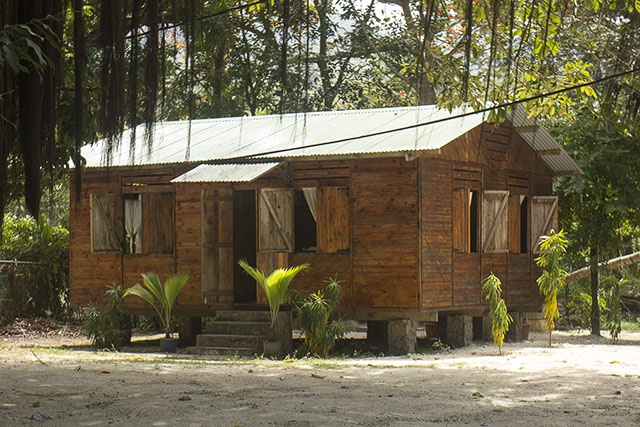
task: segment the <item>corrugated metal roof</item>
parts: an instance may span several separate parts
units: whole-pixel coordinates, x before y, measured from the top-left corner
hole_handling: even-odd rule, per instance
[[[408,107],[320,112],[196,120],[156,123],[152,148],[147,148],[144,142],[144,126],[138,126],[136,133],[136,146],[134,155],[130,157],[129,148],[130,131],[126,131],[122,138],[123,144],[114,152],[110,166],[181,163],[187,161],[197,163],[236,160],[241,163],[248,158],[292,158],[330,156],[344,156],[431,151],[438,150],[450,142],[481,124],[486,116],[481,113],[459,116],[472,110],[460,108],[451,112],[431,106]],[[536,132],[522,135],[534,150],[560,150],[559,157],[551,160],[546,156],[541,159],[558,174],[580,173],[579,168],[546,131],[541,128]],[[106,165],[102,140],[95,144],[83,147],[82,152],[88,167],[100,167]],[[527,117],[516,112],[512,117],[523,125],[529,124]]]
[[[540,153],[541,160],[553,171],[558,175],[575,175],[584,173],[571,157],[540,124],[536,119],[528,118],[523,107],[518,105],[510,115],[510,119],[517,132],[519,128],[527,128],[527,132],[518,132],[521,136],[535,152]]]
[[[278,162],[272,162],[268,163],[240,164],[213,164],[215,165],[206,164],[200,165],[193,169],[173,179],[171,182],[249,182],[256,179],[275,168],[281,163]]]

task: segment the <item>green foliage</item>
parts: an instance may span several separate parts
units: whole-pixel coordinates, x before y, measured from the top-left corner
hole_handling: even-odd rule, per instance
[[[446,344],[447,343],[442,342],[440,338],[438,338],[431,346],[432,349],[440,351],[447,351],[447,352],[451,350],[451,347]]]
[[[18,217],[11,215],[5,215],[3,234],[3,241],[0,247],[0,259],[14,262],[0,264],[0,295],[4,295],[0,303],[0,310],[5,317],[26,316],[40,316],[48,314],[57,317],[63,316],[68,307],[68,232],[65,228],[52,226],[41,217],[39,222],[28,216]]]
[[[614,343],[617,343],[621,330],[622,317],[621,296],[621,291],[622,281],[618,279],[615,275],[606,275],[601,281],[604,305],[602,312],[604,316],[604,322],[610,333]]]
[[[556,234],[553,229],[548,236],[541,236],[540,241],[540,247],[541,253],[535,260],[537,265],[543,269],[541,276],[537,280],[540,292],[545,298],[545,303],[543,309],[543,315],[546,321],[545,326],[549,333],[549,339],[551,342],[551,333],[555,328],[555,321],[559,316],[557,297],[559,292],[565,285],[565,279],[567,272],[563,269],[562,264],[563,258],[566,253],[568,242],[562,230]]]
[[[334,309],[340,304],[342,297],[342,288],[336,278],[329,278],[324,289],[303,297],[299,295],[293,300],[294,310],[298,318],[299,326],[304,335],[304,344],[301,350],[303,353],[326,358],[335,346],[336,340],[344,336],[348,329],[347,325],[340,321],[329,321]]]
[[[45,20],[33,20],[29,23],[22,24],[6,25],[0,32],[0,67],[8,66],[14,74],[22,73],[28,73],[30,68],[34,69],[40,73],[45,68],[51,66],[52,62],[44,53],[42,47],[43,42],[48,42],[52,47],[57,47],[59,43],[56,34]]]
[[[274,325],[276,321],[280,306],[284,302],[289,298],[289,294],[288,290],[291,282],[297,274],[308,269],[310,265],[306,264],[298,266],[276,269],[267,276],[261,271],[251,266],[244,260],[240,260],[238,263],[243,270],[253,278],[254,278],[260,287],[264,292],[267,298],[270,310],[272,325]]]
[[[123,346],[129,343],[131,338],[131,319],[125,309],[123,300],[126,289],[123,285],[113,286],[109,286],[105,294],[103,307],[92,306],[88,309],[83,323],[83,327],[94,348],[99,349],[106,349],[121,350]]]
[[[485,279],[483,286],[483,290],[485,294],[485,298],[490,304],[489,312],[491,317],[493,342],[499,348],[500,354],[504,339],[504,338],[513,320],[512,316],[508,314],[507,308],[505,302],[501,297],[502,292],[500,279],[492,273]]]
[[[563,322],[570,327],[576,327],[584,329],[588,329],[590,324],[591,308],[591,297],[587,288],[584,284],[587,282],[584,280],[571,283],[571,286],[566,286],[563,294],[563,298],[565,306],[562,317]]]
[[[182,289],[189,279],[189,275],[175,274],[169,277],[163,284],[157,274],[152,272],[142,273],[143,281],[143,285],[137,284],[126,290],[124,296],[134,295],[141,298],[152,306],[156,312],[163,326],[164,332],[168,339],[171,335],[173,325],[172,318],[172,310],[175,302]]]

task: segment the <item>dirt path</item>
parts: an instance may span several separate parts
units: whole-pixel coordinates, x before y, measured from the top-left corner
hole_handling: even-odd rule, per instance
[[[84,347],[63,347],[81,344],[78,337],[74,341],[42,338],[38,340],[0,339],[0,425],[69,426],[138,425],[161,426],[424,426],[432,425],[479,426],[580,426],[603,425],[627,426],[640,425],[640,333],[625,333],[621,345],[609,345],[607,339],[593,338],[584,333],[555,333],[553,348],[546,347],[546,335],[532,334],[532,341],[505,345],[502,356],[488,343],[448,352],[400,357],[317,360],[306,359],[287,362],[264,360],[215,360],[185,355],[168,356],[146,352],[146,347],[137,347],[134,352],[111,353],[93,352]]]

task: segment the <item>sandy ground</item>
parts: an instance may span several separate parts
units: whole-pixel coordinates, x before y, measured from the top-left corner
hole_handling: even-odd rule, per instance
[[[216,359],[179,354],[170,356],[157,353],[140,342],[120,353],[90,351],[82,337],[0,337],[0,425],[15,426],[276,426],[578,426],[640,426],[640,333],[624,332],[619,345],[611,345],[608,339],[577,332],[555,332],[553,348],[547,347],[547,335],[534,332],[528,342],[504,344],[502,356],[490,343],[481,343],[462,349],[401,357],[348,358],[323,360],[305,359],[281,361],[258,359]]]

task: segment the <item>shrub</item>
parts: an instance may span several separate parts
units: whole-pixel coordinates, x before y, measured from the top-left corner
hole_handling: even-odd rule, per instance
[[[326,358],[335,346],[336,340],[344,336],[348,329],[344,322],[330,320],[333,310],[340,304],[342,297],[342,289],[336,278],[329,278],[326,285],[323,289],[304,297],[297,295],[293,300],[294,311],[298,318],[299,326],[304,336],[304,344],[301,349],[301,353]]]
[[[41,218],[37,221],[31,217],[19,217],[7,214],[4,221],[3,240],[0,246],[0,259],[17,261],[1,265],[0,286],[0,308],[6,317],[51,315],[59,318],[68,310],[68,230],[62,227],[53,227]]]
[[[100,307],[93,306],[88,309],[83,325],[86,334],[91,341],[93,347],[97,349],[106,349],[121,350],[125,344],[130,343],[131,337],[131,319],[124,308],[123,299],[126,289],[123,285],[115,286],[109,286],[105,293],[104,306]]]

